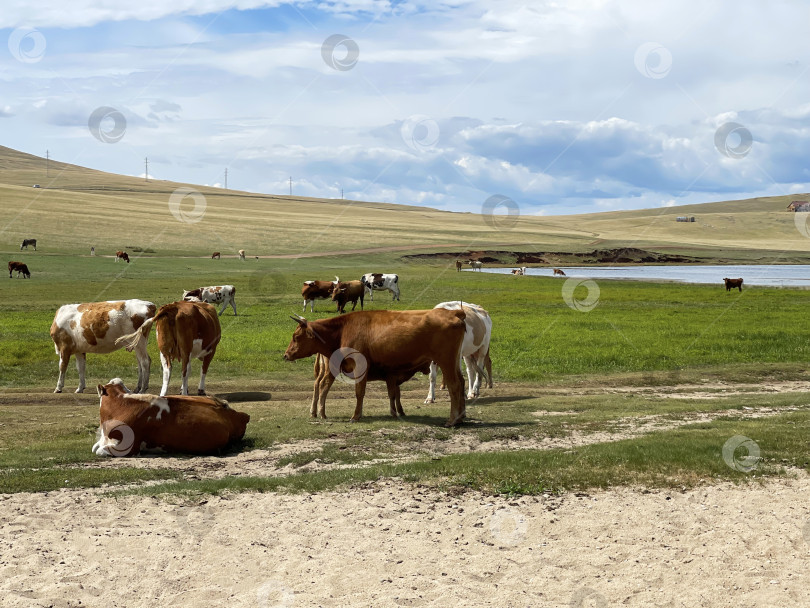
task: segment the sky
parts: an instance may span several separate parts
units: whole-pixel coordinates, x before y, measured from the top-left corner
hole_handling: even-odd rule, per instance
[[[810,49],[806,35],[810,5],[799,0],[778,2],[687,0],[673,2],[574,0],[563,2],[498,0],[353,0],[282,2],[271,0],[74,0],[4,1],[0,21],[0,88],[0,145],[113,173],[141,176],[148,156],[150,178],[219,186],[228,188],[275,194],[294,195],[387,202],[469,212],[493,212],[527,215],[553,215],[657,207],[810,191]]]

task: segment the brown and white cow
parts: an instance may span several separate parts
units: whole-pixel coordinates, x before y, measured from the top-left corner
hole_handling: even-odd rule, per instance
[[[237,316],[235,304],[235,287],[232,285],[224,285],[222,286],[212,286],[202,287],[189,291],[183,290],[183,300],[193,302],[206,302],[215,306],[221,303],[222,307],[219,313],[220,317],[230,303],[235,316]]]
[[[553,268],[553,276],[567,276],[565,272],[562,270],[558,268]]]
[[[330,298],[335,285],[340,281],[336,275],[335,281],[322,281],[316,280],[304,281],[301,293],[304,300],[303,310],[305,313],[307,304],[310,304],[311,312],[314,312],[314,301],[317,299],[325,299]]]
[[[24,278],[31,278],[30,272],[26,264],[21,262],[15,261],[9,261],[8,265],[9,275],[10,280],[12,277],[12,272],[17,271],[17,277],[19,278],[20,274],[22,274]]]
[[[731,278],[723,278],[724,282],[727,292],[737,287],[741,293],[742,288],[743,278],[729,279]]]
[[[221,253],[218,251],[212,253],[211,259],[221,259]]]
[[[315,356],[314,371],[315,379],[310,413],[312,418],[320,417],[326,420],[325,404],[328,393],[336,378],[335,373],[353,379],[356,366],[354,358],[343,358],[338,356],[342,361],[335,361],[330,367],[330,360],[323,355],[319,354]],[[392,417],[405,416],[401,401],[401,390],[400,385],[411,378],[416,372],[429,373],[430,366],[426,364],[419,368],[372,378],[371,372],[366,374],[369,381],[379,380],[386,381],[389,400],[390,413]]]
[[[120,260],[118,259],[126,261],[128,264],[130,261],[128,254],[124,251],[117,251],[115,255],[115,262],[119,261]]]
[[[398,275],[394,274],[370,273],[366,273],[360,279],[370,296],[370,299],[373,303],[373,293],[375,290],[388,291],[392,292],[392,301],[399,301],[400,297],[399,280]]]
[[[155,315],[156,307],[152,302],[136,299],[121,301],[113,301],[64,305],[58,309],[50,330],[50,335],[55,345],[56,352],[59,356],[59,377],[54,393],[61,393],[64,387],[66,370],[71,356],[75,355],[79,379],[78,393],[82,393],[86,385],[85,380],[86,353],[103,354],[113,352],[122,347],[116,341],[123,336],[137,330],[149,319]],[[151,361],[147,351],[147,340],[143,340],[135,349],[138,368],[138,382],[136,386],[136,393],[148,390]]]
[[[335,359],[338,366],[346,358],[355,358],[355,368],[352,375],[355,385],[356,405],[352,421],[361,419],[366,386],[369,379],[384,378],[388,384],[398,382],[400,378],[423,369],[434,360],[442,371],[450,391],[451,411],[445,426],[453,426],[460,423],[465,415],[464,383],[460,368],[460,352],[465,333],[465,312],[440,309],[400,311],[359,311],[322,320],[308,321],[302,317],[294,318],[299,324],[284,355],[284,360],[291,361],[317,354],[324,355],[331,362]]]
[[[243,261],[247,260],[246,259],[246,254],[245,250],[238,250],[239,259]]]
[[[340,314],[345,313],[345,307],[348,302],[353,302],[352,311],[354,311],[358,300],[360,301],[362,311],[364,304],[365,287],[361,281],[338,281],[333,287],[331,299],[337,304],[337,309]]]
[[[28,250],[28,246],[33,246],[35,251],[37,250],[37,240],[35,239],[24,239],[22,242],[20,249],[21,251],[24,249]]]
[[[511,274],[519,276],[523,276],[524,274],[524,269],[522,268],[516,268],[518,269],[513,269],[511,270]]]
[[[92,451],[95,455],[120,457],[138,455],[142,449],[160,449],[167,452],[201,454],[214,452],[243,437],[250,418],[248,414],[235,411],[224,401],[214,398],[195,396],[159,396],[147,394],[132,394],[117,377],[104,386],[99,384],[97,388],[100,399],[100,424]]]
[[[487,311],[479,305],[466,302],[451,301],[438,304],[435,308],[441,308],[449,310],[463,310],[465,314],[465,334],[460,353],[465,362],[468,379],[468,386],[467,399],[473,399],[479,397],[482,378],[486,379],[487,386],[492,389],[492,372],[489,351],[491,337],[492,321]],[[424,403],[435,403],[436,363],[431,363],[430,370],[430,380],[429,391]]]
[[[123,336],[115,342],[119,345],[125,345],[128,350],[136,349],[147,340],[150,329],[155,323],[157,341],[163,372],[163,380],[160,396],[166,396],[172,369],[172,360],[180,360],[182,376],[181,395],[188,395],[188,380],[192,358],[202,359],[202,367],[198,395],[205,395],[205,378],[221,337],[221,329],[215,307],[203,302],[180,301],[164,305],[160,308],[155,316],[147,321],[134,333]]]

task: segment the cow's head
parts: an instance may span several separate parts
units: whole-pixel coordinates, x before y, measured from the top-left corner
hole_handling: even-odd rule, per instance
[[[290,317],[298,323],[298,325],[294,332],[290,343],[283,356],[285,361],[293,361],[302,358],[308,357],[319,352],[318,347],[324,343],[323,339],[305,318],[296,315]]]
[[[346,291],[347,291],[347,287],[346,283],[341,283],[339,281],[333,284],[333,288],[331,293],[331,297],[332,301],[338,301],[341,295],[345,295]]]

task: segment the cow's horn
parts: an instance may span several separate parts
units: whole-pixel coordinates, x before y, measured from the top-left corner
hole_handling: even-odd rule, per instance
[[[293,316],[294,315],[290,315],[290,318],[302,325],[306,324],[306,319],[297,315]]]

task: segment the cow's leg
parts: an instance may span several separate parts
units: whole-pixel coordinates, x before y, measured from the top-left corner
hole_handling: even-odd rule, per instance
[[[86,357],[86,353],[75,353],[76,363],[77,369],[79,376],[79,385],[75,393],[82,393],[86,387],[85,380]]]
[[[395,404],[397,413],[400,417],[404,417],[405,415],[401,402],[401,381],[397,381],[395,388]]]
[[[485,356],[484,365],[485,369],[487,373],[487,388],[493,388],[492,369],[492,364],[491,360],[488,349]]]
[[[461,423],[466,414],[466,404],[464,394],[464,380],[460,368],[460,361],[457,356],[453,356],[452,359],[447,358],[442,362],[438,362],[450,394],[451,404],[451,408],[450,417],[444,425],[448,427],[454,426]]]
[[[356,401],[356,407],[353,415],[350,422],[357,422],[362,416],[363,403],[366,386],[366,381],[365,377],[355,383]]]
[[[149,377],[151,365],[151,361],[147,349],[148,345],[147,341],[142,339],[138,343],[135,348],[135,352],[138,366],[138,383],[135,389],[134,393],[143,393],[147,392],[149,384]]]
[[[230,300],[230,306],[232,307],[234,314],[234,316],[237,316],[237,313],[235,303],[235,298],[232,297]]]
[[[215,352],[213,349],[208,355],[206,355],[202,361],[202,367],[201,372],[200,383],[198,389],[198,395],[206,395],[205,388],[205,380],[208,369],[210,363],[213,359]],[[189,363],[189,371],[190,369],[190,361]]]
[[[326,419],[325,404],[328,394],[336,378],[329,372],[328,364],[325,359],[324,364],[326,367],[326,371],[323,377],[320,385],[318,409],[318,414],[322,419]]]
[[[182,350],[180,352],[181,378],[181,395],[188,395],[188,380],[190,371],[191,361],[190,353]]]
[[[224,312],[228,305],[228,301],[224,301],[221,310],[219,311],[218,316],[221,316]]]
[[[399,396],[399,386],[395,378],[389,376],[386,380],[387,390],[389,401],[390,414],[393,418],[397,419],[397,403]]]
[[[162,387],[160,392],[160,396],[164,396],[167,395],[170,380],[172,371],[172,362],[170,357],[166,357],[161,351],[160,353],[160,359],[162,367]]]
[[[473,399],[479,396],[480,390],[481,375],[478,370],[478,366],[473,356],[465,356],[464,359],[468,380],[468,385],[467,399]]]
[[[328,361],[323,355],[316,355],[314,370],[315,377],[312,402],[310,411],[312,418],[316,418],[318,414],[322,418],[326,419],[325,406],[326,397],[335,379],[331,374],[329,370]]]
[[[435,362],[431,362],[430,366],[429,383],[429,391],[427,396],[424,402],[426,404],[435,403],[435,389],[437,373],[437,365]]]
[[[69,362],[70,356],[69,352],[64,351],[60,352],[59,371],[59,375],[56,387],[54,393],[61,393],[64,387],[66,373]]]

